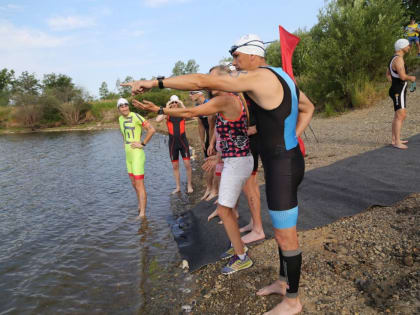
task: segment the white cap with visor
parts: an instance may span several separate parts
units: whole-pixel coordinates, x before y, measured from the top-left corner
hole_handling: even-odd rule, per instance
[[[265,47],[264,43],[260,38],[258,35],[252,34],[248,34],[243,36],[238,40],[234,44],[229,51],[229,52],[232,56],[235,51],[240,52],[245,54],[254,55],[262,57],[265,57]]]
[[[128,100],[124,98],[120,98],[119,100],[118,98],[117,104],[117,108],[118,108],[122,105],[129,105],[129,104]]]

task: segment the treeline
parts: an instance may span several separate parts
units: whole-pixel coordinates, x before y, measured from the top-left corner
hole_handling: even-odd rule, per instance
[[[404,27],[408,22],[411,15],[420,18],[420,2],[411,0],[332,0],[319,12],[317,24],[309,30],[299,30],[295,33],[302,39],[295,51],[293,61],[294,72],[300,87],[316,104],[317,110],[329,114],[369,104],[377,95],[384,96],[388,85],[385,81],[385,73],[388,62],[394,51],[393,46],[395,40],[404,36]],[[96,101],[85,91],[73,83],[72,78],[62,74],[45,74],[42,80],[38,80],[35,75],[24,71],[19,77],[13,70],[3,69],[0,73],[0,127],[9,126],[10,120],[21,126],[34,128],[41,126],[56,126],[62,124],[73,125],[88,121],[114,121],[118,114],[115,108],[115,100],[120,97],[130,97],[130,88],[120,87],[120,83],[136,79],[128,75],[123,81],[117,80],[114,88],[111,92],[106,83],[102,83],[99,89],[100,100]],[[188,92],[153,89],[137,98],[150,100],[159,105],[165,105],[171,94],[176,94],[189,106]],[[198,72],[199,66],[193,58],[186,62],[180,61],[176,62],[172,70],[172,76]],[[281,66],[281,56],[278,41],[267,46],[267,62],[273,66]],[[413,47],[411,56],[406,59],[409,72],[420,65]],[[232,61],[230,57],[219,61],[220,63]]]
[[[293,61],[294,72],[300,87],[316,104],[317,110],[329,113],[362,106],[368,104],[371,98],[387,89],[388,85],[384,85],[386,68],[390,59],[394,52],[394,42],[399,38],[404,37],[404,26],[408,24],[410,16],[419,12],[419,1],[372,0],[335,0],[329,2],[320,12],[318,16],[318,23],[309,30],[300,30],[295,33],[301,40],[295,51]],[[267,49],[267,62],[274,66],[281,66],[281,56],[278,42],[271,44]],[[410,71],[420,64],[414,48],[406,62]]]
[[[65,75],[52,73],[44,75],[42,80],[38,80],[35,75],[27,72],[22,72],[20,76],[16,77],[14,70],[4,69],[0,71],[0,108],[4,107],[0,114],[0,125],[7,120],[12,120],[21,126],[36,128],[42,125],[49,126],[53,126],[59,122],[63,122],[70,125],[78,124],[84,118],[86,113],[91,107],[89,103],[92,99],[87,92],[73,83],[71,78]],[[13,111],[3,109],[8,105],[12,105],[15,110]],[[11,115],[14,117],[7,117]]]

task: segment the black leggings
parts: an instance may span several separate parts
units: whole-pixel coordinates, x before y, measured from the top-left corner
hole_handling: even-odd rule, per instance
[[[273,211],[280,210],[288,210],[297,207],[297,191],[299,185],[303,179],[305,166],[303,157],[298,144],[295,148],[275,156],[261,155],[262,161],[264,168],[268,208]]]

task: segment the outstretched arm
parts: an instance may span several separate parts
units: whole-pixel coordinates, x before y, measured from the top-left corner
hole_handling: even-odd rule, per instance
[[[233,92],[243,92],[252,91],[254,83],[259,81],[260,71],[255,70],[247,72],[243,71],[236,72],[229,74],[218,75],[196,74],[191,74],[167,78],[163,80],[163,83],[166,88],[170,88],[189,91],[206,89],[209,90],[219,90]],[[134,95],[145,92],[154,87],[158,87],[158,80],[141,80],[121,84],[121,86],[128,86],[132,88],[132,94]]]
[[[305,94],[301,91],[300,90],[299,99],[298,110],[299,110],[297,126],[296,127],[296,134],[298,137],[302,134],[309,124],[312,118],[314,111],[315,108],[313,104]]]
[[[167,115],[177,117],[190,118],[200,116],[205,116],[212,115],[218,112],[224,112],[224,108],[229,105],[231,101],[229,96],[218,96],[199,106],[184,108],[164,108],[164,114]],[[159,107],[153,103],[145,100],[142,102],[133,99],[133,105],[138,108],[154,112],[158,112]]]

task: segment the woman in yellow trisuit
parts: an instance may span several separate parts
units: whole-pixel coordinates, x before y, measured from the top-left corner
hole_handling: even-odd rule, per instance
[[[151,124],[144,118],[138,114],[130,111],[128,102],[125,98],[120,98],[117,103],[117,107],[120,114],[119,121],[120,129],[123,136],[126,156],[126,161],[127,171],[138,199],[138,205],[139,217],[144,217],[147,203],[147,196],[144,183],[144,175],[145,155],[144,148],[155,132],[155,130]],[[143,141],[141,141],[142,130],[143,128],[147,131],[146,135]]]

